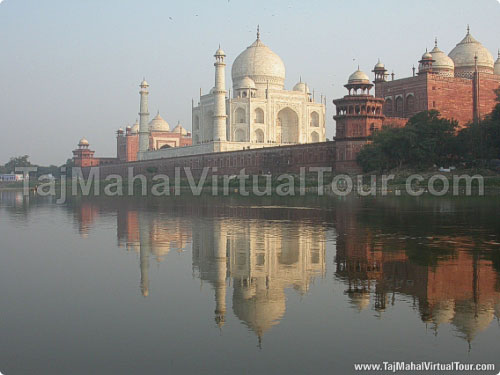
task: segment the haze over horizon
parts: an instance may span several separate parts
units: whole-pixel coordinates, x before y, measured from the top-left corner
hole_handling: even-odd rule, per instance
[[[33,163],[61,165],[67,160],[81,137],[86,137],[98,156],[116,156],[115,130],[135,122],[139,108],[139,84],[144,76],[150,85],[150,112],[153,117],[158,110],[172,128],[180,121],[186,129],[191,129],[191,99],[197,103],[200,88],[206,94],[214,84],[213,54],[220,43],[227,56],[226,80],[228,90],[232,84],[230,76],[232,62],[255,39],[256,25],[260,24],[261,40],[281,57],[286,67],[286,88],[290,90],[300,77],[315,91],[316,99],[322,94],[327,96],[327,138],[332,139],[334,132],[332,99],[345,95],[344,85],[348,77],[358,66],[373,79],[371,71],[378,58],[399,78],[409,76],[426,48],[432,49],[436,36],[440,48],[447,53],[466,35],[466,25],[470,24],[471,34],[490,50],[495,58],[500,44],[500,6],[498,0],[462,1],[420,1],[410,8],[406,2],[391,0],[371,1],[248,1],[232,0],[171,2],[126,0],[54,1],[3,0],[0,4],[0,45],[4,54],[0,64],[3,80],[0,90],[1,129],[4,133],[0,156],[0,164],[4,164],[12,156],[28,154]]]

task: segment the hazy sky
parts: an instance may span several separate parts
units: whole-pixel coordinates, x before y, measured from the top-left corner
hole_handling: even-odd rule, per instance
[[[233,0],[164,1],[130,0],[4,0],[0,5],[0,95],[1,131],[0,164],[5,163],[12,155],[30,154],[32,162],[43,164],[62,164],[69,158],[79,139],[85,135],[98,156],[116,156],[115,130],[135,121],[139,107],[138,86],[144,75],[150,84],[150,113],[155,116],[157,109],[173,128],[178,121],[191,130],[191,98],[197,100],[200,86],[205,94],[214,84],[213,54],[220,43],[227,55],[227,86],[230,87],[230,67],[236,56],[255,40],[256,24],[261,25],[261,39],[284,60],[286,68],[286,88],[291,89],[301,75],[318,97],[322,93],[327,96],[327,137],[331,138],[334,128],[332,99],[345,95],[343,85],[357,66],[372,76],[371,70],[379,57],[399,77],[411,75],[411,69],[428,46],[430,50],[437,35],[440,48],[448,53],[464,36],[469,22],[472,35],[490,49],[495,58],[500,44],[500,5],[498,0],[445,0],[395,1],[389,0],[311,1]]]

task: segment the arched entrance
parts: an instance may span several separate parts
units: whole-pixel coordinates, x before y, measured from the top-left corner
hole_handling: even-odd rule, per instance
[[[276,128],[277,142],[280,143],[298,143],[299,139],[298,134],[298,117],[297,113],[288,107],[278,112],[277,119],[277,130]]]

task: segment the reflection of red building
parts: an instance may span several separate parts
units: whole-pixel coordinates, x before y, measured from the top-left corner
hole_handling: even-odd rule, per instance
[[[491,261],[482,258],[475,247],[475,243],[473,237],[434,237],[426,244],[422,244],[412,251],[422,253],[431,249],[447,251],[446,255],[429,255],[434,258],[426,261],[412,259],[410,252],[410,244],[397,233],[387,236],[380,230],[364,227],[356,220],[356,211],[351,213],[341,212],[337,219],[336,229],[339,234],[337,239],[336,276],[346,284],[346,293],[352,306],[358,310],[363,310],[371,307],[381,314],[398,300],[395,296],[408,296],[418,308],[422,321],[433,325],[436,332],[441,324],[451,324],[464,339],[471,342],[478,333],[486,329],[500,311],[500,302],[499,277]]]
[[[96,166],[116,163],[118,161],[116,158],[102,157],[98,158],[94,157],[94,151],[89,148],[89,142],[83,137],[79,142],[77,149],[73,150],[73,159],[75,166],[80,167],[92,167]]]

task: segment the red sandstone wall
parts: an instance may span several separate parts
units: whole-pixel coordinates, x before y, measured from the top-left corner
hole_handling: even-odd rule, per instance
[[[199,175],[205,167],[217,167],[217,174],[225,174],[230,175],[239,173],[241,169],[245,168],[247,174],[262,174],[269,173],[276,174],[289,172],[298,173],[301,167],[334,167],[335,155],[335,142],[321,142],[308,144],[279,147],[275,147],[206,154],[191,156],[160,159],[145,161],[140,161],[110,165],[100,166],[100,174],[101,180],[110,174],[118,174],[125,178],[128,174],[128,167],[134,167],[134,174],[143,174],[148,175],[152,174],[151,168],[156,168],[155,173],[162,173],[174,177],[175,167],[190,167],[194,175]],[[84,170],[84,174],[89,172]]]

